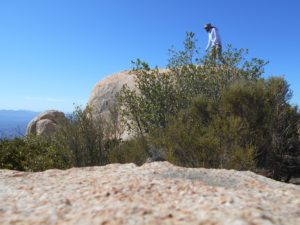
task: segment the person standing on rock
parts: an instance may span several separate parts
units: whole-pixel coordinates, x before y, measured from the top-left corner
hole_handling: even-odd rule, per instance
[[[208,43],[206,48],[206,52],[209,52],[210,49],[210,59],[212,63],[215,63],[217,57],[223,64],[227,64],[226,63],[222,55],[222,45],[220,35],[217,28],[211,24],[209,23],[207,24],[205,24],[204,28],[208,34]]]

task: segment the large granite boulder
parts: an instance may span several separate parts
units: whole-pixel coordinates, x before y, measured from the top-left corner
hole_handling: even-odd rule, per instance
[[[59,124],[62,124],[66,119],[65,114],[62,112],[54,110],[49,110],[42,113],[37,116],[32,120],[29,123],[26,130],[26,136],[31,135],[47,135],[52,133],[56,131]]]
[[[98,82],[93,89],[89,97],[88,106],[92,108],[92,115],[95,119],[100,117],[106,121],[115,120],[113,123],[115,124],[116,131],[111,134],[112,136],[116,137],[115,135],[117,134],[117,138],[120,138],[124,140],[129,139],[132,135],[126,131],[125,125],[120,122],[120,116],[117,111],[116,115],[111,115],[111,109],[116,109],[114,108],[116,101],[116,93],[120,91],[122,87],[126,84],[130,89],[136,89],[135,84],[135,79],[136,75],[131,71],[127,70],[128,71],[123,71],[109,76]]]
[[[88,104],[92,109],[93,118],[94,117],[100,116],[105,119],[110,119],[110,109],[115,105],[116,101],[116,93],[120,91],[122,87],[126,84],[131,90],[137,90],[135,83],[136,73],[131,70],[126,70],[121,72],[108,76],[102,80],[101,80],[96,84],[91,93],[89,99]],[[133,135],[125,131],[124,127],[118,129],[122,131],[120,136],[123,140],[128,139]],[[167,69],[159,69],[160,72],[167,72]],[[120,120],[120,118],[117,119]]]
[[[132,89],[136,88],[135,87],[134,82],[135,75],[131,72],[133,71],[126,70],[119,73],[118,73],[108,76],[102,80],[101,80],[96,84],[91,93],[89,99],[88,104],[93,110],[93,114],[96,115],[107,115],[109,112],[109,108],[115,104],[116,100],[116,93],[122,88],[124,84],[126,84]]]

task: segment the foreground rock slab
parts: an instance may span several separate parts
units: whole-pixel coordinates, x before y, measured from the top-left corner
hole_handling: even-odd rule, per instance
[[[277,182],[250,172],[240,172],[232,170],[197,169],[189,169],[174,166],[166,162],[154,162],[138,167],[133,164],[113,164],[101,167],[74,168],[67,170],[49,170],[44,172],[34,173],[0,170],[0,224],[106,224],[206,224],[210,225],[225,224],[235,225],[276,224],[300,224],[300,187],[295,185]]]

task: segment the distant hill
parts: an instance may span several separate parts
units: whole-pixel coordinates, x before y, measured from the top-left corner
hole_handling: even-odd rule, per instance
[[[39,114],[39,112],[28,111],[24,110],[0,110],[0,138],[12,138],[22,136],[25,134],[26,129],[27,125],[35,116]]]

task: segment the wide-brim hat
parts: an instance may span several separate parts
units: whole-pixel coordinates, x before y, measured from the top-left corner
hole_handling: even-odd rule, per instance
[[[205,24],[204,27],[205,30],[209,30],[212,26],[209,22],[208,24]]]

